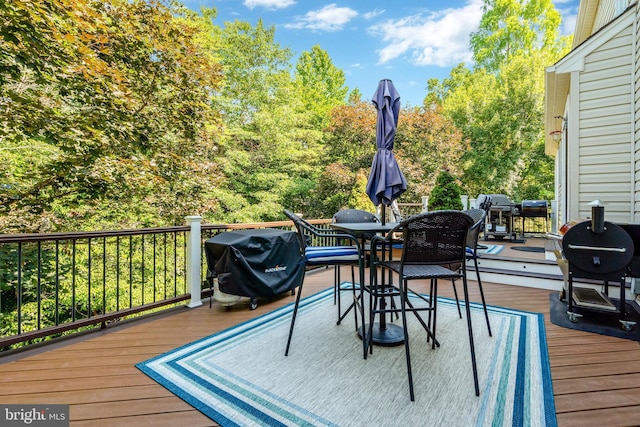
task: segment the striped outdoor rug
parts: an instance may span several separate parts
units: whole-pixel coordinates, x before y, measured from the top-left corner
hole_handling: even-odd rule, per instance
[[[350,317],[341,325],[335,325],[336,308],[332,303],[332,290],[329,289],[302,300],[289,356],[284,356],[292,305],[284,307],[245,323],[182,347],[137,365],[142,371],[222,426],[280,425],[363,426],[427,425],[440,426],[556,426],[556,417],[542,315],[496,307],[489,308],[494,337],[489,338],[481,306],[471,304],[480,382],[480,397],[475,397],[470,357],[466,321],[458,318],[455,301],[440,298],[438,306],[438,336],[442,347],[433,350],[426,343],[426,334],[410,315],[411,351],[416,400],[411,403],[409,396],[404,347],[376,347],[365,361],[362,356],[362,347]]]
[[[504,249],[504,245],[488,245],[480,244],[487,247],[487,249],[484,249],[478,248],[478,252],[481,254],[498,254]]]

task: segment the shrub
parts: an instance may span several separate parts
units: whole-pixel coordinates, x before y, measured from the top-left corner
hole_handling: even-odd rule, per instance
[[[436,180],[435,185],[430,195],[428,205],[429,211],[438,210],[460,210],[463,208],[461,198],[461,188],[454,177],[448,171],[441,171]]]

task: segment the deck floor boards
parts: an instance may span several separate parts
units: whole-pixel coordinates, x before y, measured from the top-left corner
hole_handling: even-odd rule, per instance
[[[295,296],[285,295],[272,300],[259,300],[258,308],[251,312],[245,303],[227,309],[216,303],[209,309],[208,301],[201,307],[190,309],[175,309],[171,313],[140,321],[117,324],[102,330],[8,358],[0,357],[0,402],[29,404],[44,403],[70,403],[71,426],[170,426],[181,425],[193,427],[216,425],[212,421],[140,372],[134,364],[247,320],[294,301]],[[632,341],[565,329],[549,323],[549,290],[484,282],[485,296],[488,304],[544,313],[558,422],[562,426],[623,426],[640,425],[640,343]],[[331,286],[334,274],[329,268],[307,274],[302,295],[309,295]],[[441,285],[438,292],[440,296],[453,297],[452,285]],[[470,281],[470,299],[479,302],[478,286]]]

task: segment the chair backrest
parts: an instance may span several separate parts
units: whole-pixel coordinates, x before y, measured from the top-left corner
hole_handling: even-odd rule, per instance
[[[470,216],[460,211],[440,210],[414,216],[402,222],[401,226],[403,234],[403,249],[401,261],[404,264],[448,264],[459,263],[464,267],[466,258],[466,247],[467,235],[474,222]]]
[[[301,218],[301,217],[290,211],[285,209],[284,213],[288,218],[292,220],[296,228],[300,242],[300,246],[303,253],[305,248],[310,245],[310,235],[316,234],[319,231],[316,227]]]
[[[488,212],[492,204],[492,200],[491,196],[480,194],[477,199],[476,202],[476,208],[486,211],[484,212]]]
[[[476,249],[480,231],[484,229],[485,220],[487,213],[482,209],[471,209],[467,210],[463,210],[462,212],[465,213],[471,217],[473,221],[473,224],[467,235],[467,246],[475,251]]]
[[[334,214],[332,220],[335,223],[351,223],[374,222],[379,222],[378,218],[372,213],[363,210],[353,209],[343,209]]]

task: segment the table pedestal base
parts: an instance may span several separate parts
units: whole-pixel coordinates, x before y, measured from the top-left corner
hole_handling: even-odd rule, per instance
[[[380,323],[373,323],[372,340],[373,344],[383,346],[396,346],[404,344],[404,335],[403,328],[399,325],[387,323],[384,328],[384,329],[380,327]],[[363,328],[359,328],[358,334],[362,339],[363,333]],[[365,331],[368,331],[368,325],[366,325]]]

